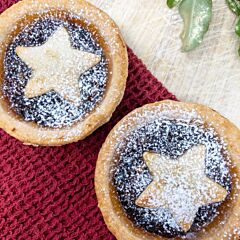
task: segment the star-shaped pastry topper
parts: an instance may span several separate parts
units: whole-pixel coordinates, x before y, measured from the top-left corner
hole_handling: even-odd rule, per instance
[[[15,49],[17,54],[32,70],[32,75],[25,88],[25,92],[24,93],[27,98],[31,98],[42,95],[51,91],[54,91],[58,93],[66,100],[76,105],[79,105],[80,99],[79,76],[100,62],[101,56],[76,49],[71,46],[70,36],[64,27],[59,27],[57,30],[43,45],[34,47],[27,47],[19,46]]]
[[[141,194],[135,202],[137,206],[145,208],[162,208],[169,211],[179,226],[186,232],[191,228],[199,208],[208,204],[224,201],[227,195],[227,190],[209,178],[205,174],[205,156],[206,148],[202,145],[197,145],[188,150],[187,152],[177,159],[171,159],[168,157],[158,154],[150,152],[145,152],[143,157],[153,177],[153,180]]]

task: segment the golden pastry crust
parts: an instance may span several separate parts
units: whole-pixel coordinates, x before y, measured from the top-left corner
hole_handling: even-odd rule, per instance
[[[118,240],[158,240],[169,239],[149,233],[134,226],[132,222],[127,218],[114,192],[110,170],[113,165],[113,161],[115,157],[115,151],[119,143],[123,141],[126,135],[142,123],[149,121],[154,118],[163,116],[172,119],[179,119],[188,120],[200,118],[206,126],[213,127],[218,135],[223,138],[225,143],[227,143],[227,149],[230,159],[229,167],[232,179],[232,191],[229,198],[220,207],[220,214],[208,225],[201,231],[194,234],[193,239],[206,240],[237,240],[240,236],[240,190],[239,186],[240,178],[240,130],[228,120],[213,110],[205,106],[197,104],[176,102],[168,100],[147,105],[135,110],[122,119],[109,134],[99,154],[95,175],[95,186],[99,207],[103,215],[105,221],[110,231],[115,235]],[[183,239],[179,237],[170,239]],[[190,113],[184,115],[183,112]]]
[[[83,139],[105,123],[110,119],[112,114],[120,102],[124,93],[128,71],[128,59],[126,46],[119,30],[115,23],[108,15],[84,0],[60,0],[56,1],[48,0],[24,0],[14,5],[3,13],[0,17],[0,39],[1,43],[0,50],[0,71],[1,75],[0,80],[0,87],[3,83],[4,77],[4,70],[3,61],[6,48],[16,33],[20,32],[22,20],[26,24],[30,23],[41,14],[45,14],[49,12],[62,12],[71,14],[71,16],[77,16],[82,19],[83,25],[85,20],[89,22],[93,28],[101,37],[102,44],[104,45],[104,52],[109,63],[109,72],[107,88],[102,101],[85,119],[76,123],[69,127],[64,127],[57,129],[43,127],[39,127],[36,123],[24,121],[14,112],[10,110],[8,101],[3,96],[4,93],[0,92],[0,127],[4,129],[9,134],[26,144],[37,145],[47,145],[56,146],[78,141]]]

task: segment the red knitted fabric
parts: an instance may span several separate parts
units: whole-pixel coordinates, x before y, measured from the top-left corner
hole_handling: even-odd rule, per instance
[[[110,122],[99,129],[84,141],[60,147],[37,147],[25,146],[21,143],[0,130],[0,239],[13,239],[34,240],[53,239],[108,240],[114,238],[105,225],[98,207],[94,189],[94,173],[97,156],[101,146],[110,130],[121,118],[134,109],[144,104],[164,99],[175,99],[175,97],[164,88],[151,74],[137,57],[128,48],[129,60],[129,75],[124,99],[114,114]],[[14,2],[9,0],[0,0],[0,11],[2,12]]]

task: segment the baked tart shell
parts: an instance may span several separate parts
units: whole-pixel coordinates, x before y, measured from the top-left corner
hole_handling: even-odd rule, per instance
[[[115,235],[118,240],[141,240],[145,239],[152,240],[157,240],[170,239],[149,233],[135,226],[127,217],[116,194],[112,181],[112,173],[111,169],[116,152],[117,144],[124,140],[125,135],[138,127],[138,125],[147,120],[152,111],[157,110],[161,116],[161,112],[171,119],[185,118],[180,113],[184,111],[189,112],[193,112],[196,116],[200,116],[205,125],[213,127],[217,134],[224,139],[227,144],[226,148],[229,154],[230,163],[228,163],[232,179],[232,190],[228,199],[220,207],[221,213],[209,224],[200,231],[195,233],[193,239],[207,240],[239,239],[240,233],[240,191],[239,187],[240,175],[240,132],[238,128],[228,120],[213,110],[205,106],[191,103],[184,103],[167,100],[149,104],[135,110],[122,119],[113,129],[108,136],[99,154],[95,174],[95,186],[99,207],[103,215],[105,221],[110,231]],[[180,237],[170,238],[173,239],[184,239]],[[137,116],[142,116],[140,121]]]

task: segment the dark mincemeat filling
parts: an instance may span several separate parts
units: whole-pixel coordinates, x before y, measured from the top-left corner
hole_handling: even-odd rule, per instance
[[[92,111],[103,98],[106,87],[108,75],[108,65],[102,49],[90,32],[75,23],[44,17],[45,18],[40,18],[24,28],[22,32],[17,35],[7,49],[4,61],[4,71],[5,77],[3,87],[3,93],[8,99],[13,110],[27,121],[33,121],[42,126],[49,127],[58,127],[69,126],[78,120],[83,119],[86,115]],[[79,76],[79,88],[81,99],[80,98],[81,104],[77,107],[63,99],[59,94],[53,91],[40,96],[29,99],[24,96],[24,90],[26,85],[32,74],[32,70],[18,57],[15,51],[17,46],[39,46],[46,42],[48,39],[60,26],[64,26],[70,35],[72,45],[74,48],[82,50],[102,56],[100,63]]]
[[[231,191],[231,178],[229,170],[226,163],[226,152],[221,142],[212,129],[206,129],[201,126],[197,126],[193,124],[186,124],[179,122],[167,120],[156,121],[132,132],[127,138],[125,143],[120,146],[117,153],[119,156],[118,162],[114,168],[113,182],[119,199],[127,215],[134,224],[147,231],[165,237],[182,237],[201,230],[204,226],[212,221],[217,215],[221,203],[216,203],[201,207],[198,212],[194,222],[189,232],[185,234],[175,222],[170,213],[163,209],[151,209],[141,208],[135,205],[135,201],[139,196],[152,181],[152,177],[142,157],[144,152],[149,151],[159,153],[175,159],[182,155],[188,149],[195,145],[204,144],[207,149],[206,168],[205,172],[207,176],[227,189],[229,194]]]

